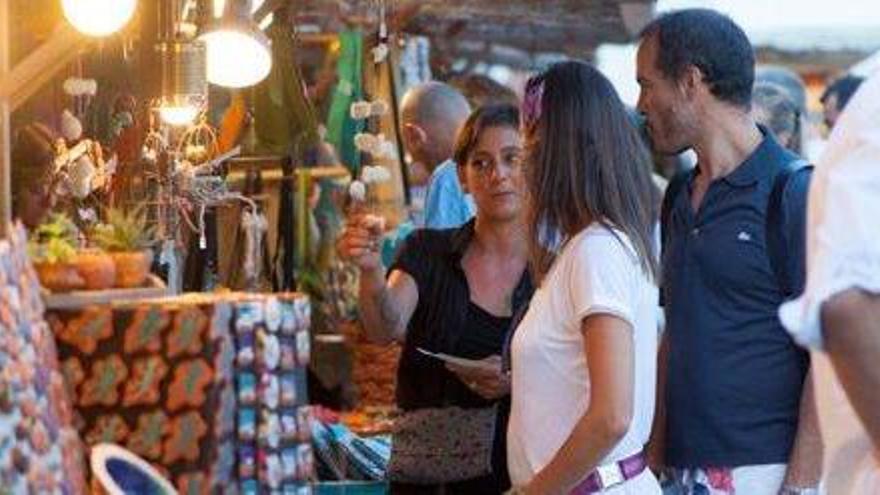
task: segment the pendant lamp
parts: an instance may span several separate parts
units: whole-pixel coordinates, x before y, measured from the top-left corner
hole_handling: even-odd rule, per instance
[[[266,78],[270,72],[272,65],[272,54],[269,40],[252,19],[253,3],[249,0],[226,0],[224,16],[211,25],[201,36],[207,47],[207,76],[209,83],[232,88],[240,88],[254,85]]]
[[[214,17],[218,18],[222,17],[225,10],[226,0],[213,0],[213,11]],[[251,14],[255,13],[263,4],[266,0],[252,0]]]
[[[206,60],[205,46],[202,42],[190,40],[171,40],[158,43],[156,47],[161,71],[161,95],[158,105],[159,114],[163,121],[173,126],[182,126],[191,124],[201,112],[207,101]]]
[[[62,8],[65,16],[72,25],[79,31],[87,35],[101,37],[111,34],[123,27],[132,17],[138,0],[62,0]]]

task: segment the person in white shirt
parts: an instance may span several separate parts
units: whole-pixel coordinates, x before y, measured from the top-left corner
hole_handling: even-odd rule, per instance
[[[541,495],[578,493],[659,494],[661,489],[646,464],[642,450],[649,437],[654,411],[658,331],[655,244],[653,230],[657,207],[653,201],[649,154],[611,83],[594,68],[582,62],[563,62],[528,81],[522,114],[526,154],[526,177],[530,201],[530,267],[538,287],[511,343],[512,409],[508,432],[508,463],[514,492]]]
[[[880,208],[880,73],[862,84],[837,122],[826,148],[817,165],[809,195],[807,263],[807,282],[803,295],[780,308],[780,319],[799,343],[811,348],[820,426],[825,447],[824,490],[831,495],[856,495],[880,493],[880,339],[880,224],[875,217]]]

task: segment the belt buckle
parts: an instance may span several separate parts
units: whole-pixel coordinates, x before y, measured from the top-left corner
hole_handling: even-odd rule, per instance
[[[623,472],[618,462],[609,463],[609,464],[599,466],[596,471],[600,482],[601,488],[603,490],[622,483],[627,480],[626,479]]]

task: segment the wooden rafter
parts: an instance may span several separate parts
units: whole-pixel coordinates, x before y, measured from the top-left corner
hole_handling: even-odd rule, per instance
[[[11,221],[11,165],[10,114],[11,110],[8,102],[0,97],[0,238],[6,237]],[[0,0],[0,80],[5,80],[10,67],[9,18],[9,0]]]
[[[65,23],[58,27],[50,38],[14,67],[10,69],[9,54],[10,39],[9,22],[9,4],[12,0],[0,0],[0,236],[5,236],[11,220],[11,189],[10,185],[11,163],[10,113],[34,94],[73,58],[87,44],[87,39]]]
[[[9,101],[13,111],[34,94],[41,89],[44,84],[52,79],[57,71],[61,69],[77,55],[87,42],[86,38],[81,35],[64,22],[53,34],[51,38],[45,42],[7,73],[0,82],[0,98]]]

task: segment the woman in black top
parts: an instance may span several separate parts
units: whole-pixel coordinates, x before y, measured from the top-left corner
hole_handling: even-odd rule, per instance
[[[518,110],[509,104],[479,108],[472,114],[459,133],[455,150],[459,179],[465,191],[471,194],[476,204],[476,218],[456,229],[416,231],[408,238],[387,274],[380,261],[379,246],[381,229],[371,216],[358,216],[351,218],[338,244],[339,253],[361,269],[359,303],[362,323],[370,339],[378,343],[403,342],[403,350],[398,371],[397,406],[403,411],[445,407],[478,408],[498,404],[499,416],[495,436],[492,475],[441,485],[392,483],[392,493],[430,493],[479,494],[501,493],[509,487],[504,444],[510,385],[508,376],[501,369],[500,357],[512,314],[530,298],[532,289],[526,269],[527,257],[524,185],[522,176]],[[489,372],[452,366],[418,351],[423,349],[491,363]]]

